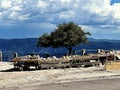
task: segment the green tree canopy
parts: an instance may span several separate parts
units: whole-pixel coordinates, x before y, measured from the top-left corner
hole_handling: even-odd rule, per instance
[[[55,48],[60,47],[65,47],[69,50],[69,54],[73,53],[72,52],[73,47],[74,47],[80,44],[81,43],[87,43],[87,35],[91,35],[89,34],[91,33],[83,31],[81,27],[80,26],[73,23],[74,22],[68,22],[70,23],[65,23],[57,25],[57,29],[56,29],[52,32],[49,34],[46,33],[39,37],[38,41],[37,46],[42,47],[51,47]]]

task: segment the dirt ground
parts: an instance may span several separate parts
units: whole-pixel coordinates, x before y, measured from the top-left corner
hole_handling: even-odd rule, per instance
[[[53,87],[60,87],[61,84],[68,83],[74,84],[76,82],[87,82],[92,80],[92,81],[96,80],[109,79],[119,78],[120,77],[120,73],[119,71],[115,72],[111,71],[106,71],[104,68],[104,66],[95,67],[81,68],[74,68],[58,69],[44,70],[40,70],[22,71],[16,71],[13,69],[13,65],[12,63],[4,62],[0,62],[0,90],[32,90],[57,90]],[[48,88],[50,84],[51,86],[52,84],[51,89],[49,88],[47,89],[45,86],[46,84]],[[62,88],[60,89],[56,89],[59,90],[68,90]],[[76,90],[83,90],[81,89],[75,89]],[[40,88],[44,88],[45,89],[40,89]],[[69,89],[69,90],[73,90],[73,89]],[[92,89],[90,90],[94,90],[96,89]],[[38,87],[39,89],[35,88]],[[55,89],[52,89],[53,88]]]
[[[120,84],[119,86],[120,80],[120,78],[114,78],[110,79],[106,79],[92,80],[82,81],[68,82],[58,83],[54,83],[42,85],[36,85],[28,86],[20,87],[16,87],[4,88],[0,89],[1,90],[120,90]]]

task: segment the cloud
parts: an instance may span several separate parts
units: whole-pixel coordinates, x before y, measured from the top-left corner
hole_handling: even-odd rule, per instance
[[[21,7],[23,6],[13,6],[12,8],[11,6],[11,11],[21,11],[23,9]]]
[[[43,1],[40,0],[39,2],[38,0],[37,7],[44,9],[46,9],[47,5],[47,3]]]
[[[35,26],[41,28],[46,31],[49,29],[44,27],[50,27],[48,26],[59,24],[60,23],[72,21],[84,27],[82,28],[89,29],[86,31],[89,31],[94,34],[97,38],[97,32],[99,35],[100,29],[103,33],[100,34],[104,35],[105,32],[106,34],[108,30],[112,32],[113,33],[114,33],[112,29],[114,29],[114,31],[119,32],[120,18],[120,9],[119,11],[120,5],[119,0],[1,0],[0,3],[0,25],[30,25],[34,27],[35,29]],[[54,29],[53,26],[52,27],[50,30]],[[88,28],[85,28],[86,27]]]
[[[24,15],[19,16],[19,18],[17,18],[21,21],[28,20],[30,15],[29,13]]]
[[[3,8],[0,10],[3,15],[3,19],[4,17],[9,20],[8,18],[12,16],[9,16],[14,13],[18,13],[18,17],[22,17],[21,18],[17,18],[16,23],[21,21],[22,22],[26,22],[27,19],[27,22],[31,23],[36,22],[40,22],[38,23],[45,21],[53,23],[59,22],[60,23],[71,20],[77,23],[86,25],[91,24],[118,24],[120,19],[120,12],[119,14],[120,3],[115,3],[114,5],[110,5],[110,0],[86,0],[88,1],[84,0],[33,0],[35,1],[31,0],[4,0],[0,2],[0,8]],[[58,19],[57,21],[55,20]],[[4,13],[5,12],[7,13]],[[14,18],[13,19],[14,21]],[[4,20],[3,21],[4,23]]]
[[[12,6],[11,4],[12,2],[8,0],[5,0],[1,1],[1,8],[6,9]]]
[[[59,16],[60,19],[69,19],[73,17],[74,17],[74,12],[70,10],[66,12],[61,12]]]
[[[0,20],[2,17],[2,12],[0,12]]]
[[[113,14],[114,19],[118,22],[119,21],[120,23],[120,12],[119,7],[120,9],[120,3],[115,3],[117,4],[112,5],[112,11],[114,11]]]
[[[91,37],[90,35],[89,38],[104,39],[116,39],[116,40],[120,39],[119,34],[120,36],[120,26],[115,27],[117,26],[115,25],[87,25],[89,26],[84,25],[80,25],[82,28],[84,30],[91,33]]]
[[[61,1],[63,4],[70,3],[72,1],[70,0],[61,0]]]

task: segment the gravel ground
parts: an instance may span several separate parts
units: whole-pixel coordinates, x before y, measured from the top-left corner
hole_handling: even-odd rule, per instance
[[[21,71],[16,71],[12,70],[14,64],[5,62],[0,62],[0,90],[69,90],[87,90],[88,87],[88,89],[91,90],[101,90],[104,88],[100,89],[97,89],[93,88],[94,85],[98,87],[95,88],[104,87],[107,85],[107,80],[107,79],[111,79],[117,80],[117,83],[120,82],[120,79],[114,79],[120,77],[120,72],[110,71],[105,71],[103,66],[99,67],[80,68],[60,69],[47,70],[43,70]],[[103,86],[99,86],[99,82],[101,85],[103,82]],[[111,84],[110,86],[111,88],[112,83],[108,82],[108,84]],[[101,79],[106,79],[105,81]],[[90,89],[89,88],[90,86],[92,88]],[[113,89],[108,89],[111,90],[115,90]],[[103,90],[108,90],[106,89],[105,89]],[[70,87],[73,86],[75,87]],[[83,88],[86,87],[87,87],[87,88]],[[92,83],[89,83],[90,82]],[[87,85],[88,83],[88,86]]]

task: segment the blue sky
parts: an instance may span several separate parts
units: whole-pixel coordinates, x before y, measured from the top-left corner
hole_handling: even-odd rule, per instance
[[[74,23],[79,24],[82,28],[82,29],[91,33],[92,34],[90,37],[90,38],[101,39],[119,39],[120,41],[120,0],[0,0],[0,38],[4,38],[8,39],[15,38],[34,38],[38,37],[44,33],[47,32],[49,33],[55,29],[57,24],[61,24],[60,23],[73,21]]]

